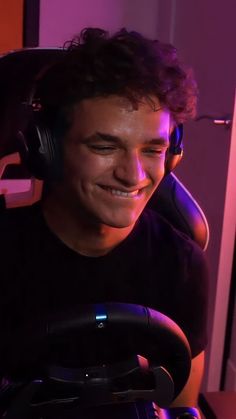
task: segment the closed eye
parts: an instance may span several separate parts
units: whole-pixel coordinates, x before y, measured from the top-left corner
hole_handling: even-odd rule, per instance
[[[88,145],[88,146],[91,150],[100,154],[107,154],[112,152],[116,150],[118,148],[114,146],[91,144]]]
[[[163,148],[145,148],[143,151],[144,154],[153,155],[153,156],[157,155],[161,155],[165,154],[167,148],[165,147],[166,148],[161,147]]]

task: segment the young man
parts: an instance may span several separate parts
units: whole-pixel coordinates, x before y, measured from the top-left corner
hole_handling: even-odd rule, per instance
[[[180,65],[175,50],[172,46],[149,40],[136,33],[123,30],[110,37],[105,31],[98,29],[86,29],[78,39],[74,39],[66,50],[62,60],[49,68],[39,79],[32,105],[39,112],[34,111],[33,122],[49,137],[53,158],[44,161],[44,173],[39,175],[45,178],[45,189],[42,202],[30,208],[8,211],[1,224],[1,230],[6,237],[1,254],[5,262],[2,271],[2,309],[12,307],[11,314],[0,325],[6,330],[16,328],[26,322],[29,317],[54,313],[79,304],[114,301],[138,304],[151,307],[171,317],[185,332],[189,340],[193,356],[190,377],[184,389],[174,402],[172,406],[196,406],[203,370],[206,341],[206,269],[203,254],[195,244],[145,206],[169,169],[170,151],[170,137],[178,125],[195,114],[196,96],[196,86],[191,74]],[[22,134],[29,150],[28,166],[37,174],[42,163],[31,160],[35,150],[34,135],[30,121],[28,130]],[[7,358],[6,349],[2,348],[2,359]],[[45,145],[40,145],[43,154]]]

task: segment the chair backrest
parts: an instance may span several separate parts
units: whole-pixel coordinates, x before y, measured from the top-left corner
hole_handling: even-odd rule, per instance
[[[152,197],[148,204],[149,207],[155,210],[170,222],[174,227],[188,235],[193,240],[197,242],[203,250],[206,250],[209,240],[209,226],[205,214],[197,202],[179,179],[172,173],[169,173],[162,181],[157,190]]]
[[[20,164],[20,160],[18,156],[19,146],[19,142],[16,134],[21,123],[22,113],[22,103],[26,101],[30,94],[35,76],[41,71],[44,66],[51,64],[60,58],[64,50],[57,48],[47,49],[33,48],[13,51],[0,57],[0,89],[1,93],[0,106],[0,196],[4,195],[4,200],[0,199],[0,206],[4,207],[4,201],[7,207],[30,205],[40,198],[42,187],[42,182],[34,179],[24,166]],[[176,176],[170,173],[163,180],[147,206],[157,211],[178,229],[188,235],[200,245],[205,250],[209,240],[209,229],[205,215],[196,201]],[[18,176],[13,176],[16,172]]]

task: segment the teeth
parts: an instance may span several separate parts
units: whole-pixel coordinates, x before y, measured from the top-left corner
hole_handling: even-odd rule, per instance
[[[129,192],[124,192],[119,190],[111,189],[110,188],[112,195],[116,195],[126,197],[134,197],[138,195],[139,191],[140,190],[136,190],[128,193]]]

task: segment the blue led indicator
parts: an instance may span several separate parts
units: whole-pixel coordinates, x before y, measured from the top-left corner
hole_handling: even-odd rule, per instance
[[[95,318],[97,322],[102,322],[108,320],[107,310],[105,304],[95,304]]]
[[[98,321],[102,320],[106,320],[107,319],[107,315],[103,314],[104,315],[96,315],[96,320]]]

